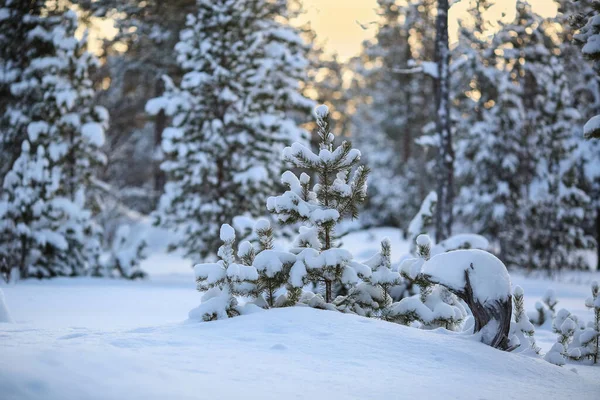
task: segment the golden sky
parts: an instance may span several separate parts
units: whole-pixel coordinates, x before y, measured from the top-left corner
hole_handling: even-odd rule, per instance
[[[375,33],[374,25],[368,23],[378,21],[375,9],[377,5],[377,0],[303,0],[306,13],[301,19],[301,24],[310,21],[312,28],[317,32],[317,41],[323,45],[328,54],[337,53],[342,60],[346,60],[359,53],[362,41],[373,37]],[[115,31],[112,25],[112,21],[95,19],[90,30],[90,50],[98,52],[99,38],[114,35]],[[557,7],[553,0],[529,0],[535,12],[543,16],[550,16],[556,14]],[[449,23],[451,40],[452,42],[452,31],[456,31],[458,19],[463,15],[467,0],[462,5],[459,1],[451,10]],[[516,0],[496,0],[495,11],[499,17],[502,12],[507,13],[507,18],[513,18]]]
[[[344,60],[356,55],[359,51],[363,40],[373,37],[375,31],[373,26],[368,23],[377,20],[375,9],[377,5],[376,0],[303,0],[306,13],[302,21],[310,21],[313,29],[317,32],[319,42],[323,42],[328,53],[336,53]],[[548,17],[556,13],[557,7],[553,0],[529,0],[535,12]],[[499,16],[503,12],[507,13],[507,18],[513,17],[516,0],[497,0],[495,8]],[[456,30],[458,20],[464,12],[464,5],[458,3],[450,13],[449,30]],[[368,28],[363,30],[359,23]]]

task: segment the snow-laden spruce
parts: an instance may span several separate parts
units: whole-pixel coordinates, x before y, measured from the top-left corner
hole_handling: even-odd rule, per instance
[[[2,131],[2,142],[11,144],[12,156],[16,156],[3,180],[0,201],[0,258],[4,258],[10,269],[18,269],[22,278],[30,276],[42,277],[82,275],[99,260],[101,230],[91,220],[91,211],[86,208],[85,188],[91,183],[95,167],[104,164],[105,158],[100,149],[104,142],[104,130],[108,121],[107,110],[94,105],[94,92],[89,70],[97,65],[96,59],[86,51],[86,37],[80,40],[76,38],[77,16],[72,10],[62,14],[31,18],[38,24],[27,36],[26,44],[33,48],[44,47],[42,52],[25,63],[18,77],[10,85],[12,100],[6,110],[8,123]]]
[[[578,10],[581,14],[574,16],[569,16],[581,26],[580,31],[573,36],[574,42],[578,44],[581,48],[582,53],[585,57],[593,62],[597,74],[600,66],[600,5],[596,2],[587,2],[586,9]],[[596,139],[600,138],[600,115],[596,115],[591,117],[585,125],[583,131],[585,138],[590,139],[594,138]]]
[[[186,29],[182,31],[176,48],[178,64],[185,73],[178,87],[166,78],[166,91],[162,97],[150,100],[145,107],[152,116],[163,110],[173,121],[163,133],[162,149],[166,157],[161,167],[168,175],[165,190],[155,215],[157,223],[180,232],[183,239],[173,245],[195,260],[213,256],[219,240],[217,233],[222,223],[230,223],[235,216],[245,214],[255,217],[264,215],[264,203],[276,186],[274,179],[283,169],[280,153],[284,147],[294,142],[305,142],[307,133],[298,126],[295,118],[308,116],[313,103],[300,94],[299,82],[305,80],[308,47],[301,38],[298,30],[287,23],[295,13],[289,9],[287,0],[199,0],[197,14],[188,16]]]

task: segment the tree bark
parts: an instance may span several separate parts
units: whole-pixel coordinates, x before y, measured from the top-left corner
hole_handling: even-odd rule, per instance
[[[600,207],[596,208],[596,240],[597,260],[597,264],[596,271],[600,271]]]
[[[166,126],[167,118],[163,109],[155,116],[154,127],[154,143],[156,152],[160,152],[162,144],[162,140],[163,132]],[[153,186],[155,198],[155,204],[157,205],[160,197],[162,193],[165,182],[165,176],[160,167],[162,160],[156,160],[154,163],[154,182]],[[164,92],[164,84],[160,78],[159,78],[155,86],[155,96],[158,97]]]
[[[448,0],[438,0],[438,11],[436,23],[435,57],[437,66],[437,76],[435,81],[436,101],[436,126],[440,139],[437,164],[437,192],[438,198],[436,212],[436,241],[438,242],[451,236],[453,219],[454,185],[454,152],[452,144],[452,136],[450,124],[450,73],[449,66],[450,56],[448,38],[448,13],[449,5]]]

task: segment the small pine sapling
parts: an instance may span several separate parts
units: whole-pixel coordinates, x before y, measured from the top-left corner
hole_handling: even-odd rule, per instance
[[[600,288],[598,282],[594,281],[592,284],[592,296],[586,299],[586,307],[591,308],[594,314],[594,319],[590,326],[585,330],[588,331],[586,341],[581,344],[590,352],[586,355],[592,360],[594,364],[598,363],[600,356]]]
[[[430,329],[441,327],[452,330],[459,328],[466,315],[466,311],[456,296],[443,286],[434,284],[421,275],[423,264],[430,259],[432,243],[429,236],[422,234],[415,239],[417,259],[406,259],[400,266],[401,276],[407,281],[417,285],[420,289],[419,295],[405,298],[390,307],[385,319],[406,325],[418,322],[423,328]]]
[[[570,314],[567,310],[562,309],[557,312],[552,324],[553,331],[558,335],[557,342],[552,347],[549,352],[545,355],[544,359],[549,362],[560,366],[565,364],[567,359],[575,358],[576,354],[573,353],[569,356],[569,346],[578,327],[576,318]]]
[[[256,269],[258,273],[258,279],[256,285],[256,295],[259,301],[264,302],[267,307],[271,307],[287,305],[291,302],[295,303],[297,300],[296,296],[290,296],[290,302],[278,299],[277,292],[282,288],[287,285],[289,279],[290,271],[296,260],[293,254],[273,250],[273,231],[269,222],[265,219],[260,219],[256,224],[254,230],[257,237],[259,251],[254,258],[251,263]],[[293,290],[294,294],[297,292]]]
[[[532,350],[535,354],[539,354],[540,349],[536,344],[534,336],[535,330],[526,313],[524,307],[524,291],[520,286],[516,286],[513,295],[513,314],[514,318],[511,324],[511,330],[510,335],[513,340],[511,340],[511,347],[516,346],[520,353]]]
[[[310,176],[303,172],[299,178],[289,170],[282,175],[282,182],[289,188],[283,195],[269,198],[267,202],[267,209],[276,216],[282,224],[292,224],[301,222],[307,225],[300,231],[301,239],[307,247],[302,249],[297,255],[297,259],[290,276],[290,283],[299,288],[302,280],[324,287],[324,301],[329,304],[333,299],[333,288],[335,284],[350,285],[357,283],[359,275],[370,275],[368,269],[358,271],[351,266],[352,255],[347,251],[335,247],[335,228],[340,219],[346,216],[357,218],[359,205],[363,203],[366,197],[366,184],[368,169],[360,164],[360,152],[345,141],[339,146],[334,146],[334,136],[331,131],[329,109],[322,104],[315,109],[320,150],[317,155],[309,148],[300,143],[284,148],[283,159],[294,167],[309,172],[318,178],[318,183],[311,187]]]
[[[346,296],[339,296],[335,299],[334,304],[340,311],[355,313],[362,316],[387,318],[388,310],[393,301],[389,293],[391,288],[402,283],[399,273],[391,270],[391,243],[386,237],[381,243],[381,250],[363,264],[372,269],[371,277],[365,277],[363,282],[352,288]]]
[[[238,304],[236,296],[247,296],[255,293],[258,274],[254,267],[237,263],[234,254],[235,231],[229,224],[223,224],[220,230],[220,237],[223,242],[217,253],[220,259],[217,263],[209,263],[199,264],[194,267],[198,290],[204,292],[201,305],[189,312],[190,319],[209,321],[231,317],[240,315],[242,311]]]
[[[553,289],[548,289],[542,299],[543,303],[547,306],[550,311],[553,319],[556,313],[556,306],[558,303],[555,292]]]

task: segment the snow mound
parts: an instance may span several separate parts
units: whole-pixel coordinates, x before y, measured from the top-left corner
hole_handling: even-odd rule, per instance
[[[12,323],[13,321],[5,301],[4,294],[1,288],[0,290],[0,323]]]
[[[251,399],[267,400],[294,397],[309,399],[325,398],[348,399],[427,399],[436,397],[468,399],[597,399],[600,382],[550,364],[543,360],[500,351],[457,335],[416,329],[351,315],[302,307],[266,311],[204,324],[193,323],[145,327],[132,330],[73,331],[69,329],[43,331],[2,331],[7,337],[0,341],[0,391],[5,399],[43,399],[47,400],[96,399]]]
[[[485,251],[476,249],[458,250],[436,255],[424,263],[422,271],[426,275],[432,276],[433,280],[455,291],[463,291],[466,284],[466,274],[468,274],[473,290],[474,297],[483,304],[489,301],[505,299],[511,295],[511,284],[509,275],[504,264],[495,256]]]

